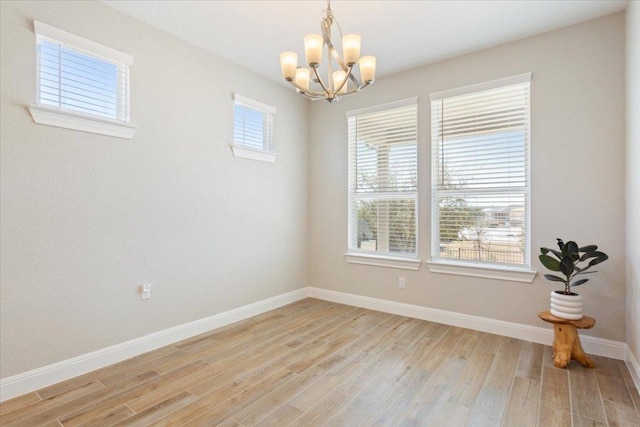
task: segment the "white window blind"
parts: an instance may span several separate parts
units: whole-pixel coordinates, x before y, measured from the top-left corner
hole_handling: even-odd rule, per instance
[[[503,264],[522,267],[529,267],[529,207],[530,203],[529,180],[529,112],[530,73],[518,76],[431,95],[432,121],[432,205],[433,211],[432,234],[432,257],[436,260],[441,259],[490,264]]]
[[[348,113],[349,177],[349,250],[353,252],[366,252],[384,255],[416,257],[417,231],[416,213],[417,205],[417,99],[413,98],[393,103]]]
[[[273,107],[234,93],[234,144],[239,146],[266,151],[272,151],[273,117],[276,111]]]
[[[37,36],[37,104],[64,110],[129,123],[129,66],[133,59],[128,55],[40,22],[35,22],[34,25]]]

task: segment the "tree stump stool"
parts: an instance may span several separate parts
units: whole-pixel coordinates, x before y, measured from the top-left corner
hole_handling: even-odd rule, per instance
[[[554,325],[554,334],[553,351],[554,365],[559,368],[565,368],[572,359],[586,367],[591,368],[595,368],[595,364],[589,356],[583,351],[577,329],[591,329],[595,324],[595,319],[585,315],[581,320],[570,320],[559,318],[553,315],[549,311],[545,311],[538,314],[541,319]]]

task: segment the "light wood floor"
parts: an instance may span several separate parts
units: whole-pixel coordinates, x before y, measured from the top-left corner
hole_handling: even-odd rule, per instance
[[[105,426],[109,425],[270,426],[465,426],[640,426],[640,397],[623,362],[595,356],[596,369],[585,368],[572,362],[566,371],[552,366],[550,347],[485,333],[311,299],[305,300],[34,392],[0,404],[0,424],[4,426]]]

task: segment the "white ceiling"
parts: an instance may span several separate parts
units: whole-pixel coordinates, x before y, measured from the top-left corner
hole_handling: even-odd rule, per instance
[[[362,35],[362,55],[373,55],[377,57],[377,78],[445,59],[620,11],[626,8],[627,1],[607,0],[589,0],[469,1],[335,0],[330,4],[344,34],[355,33]],[[320,33],[320,24],[326,4],[325,0],[296,0],[282,1],[252,0],[179,1],[167,0],[103,0],[107,5],[247,68],[274,81],[282,81],[279,64],[279,54],[286,50],[295,51],[303,59],[303,36],[309,33]]]

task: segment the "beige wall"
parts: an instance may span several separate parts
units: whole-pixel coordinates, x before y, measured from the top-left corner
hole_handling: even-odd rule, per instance
[[[640,364],[640,3],[631,1],[628,6],[626,14],[627,67],[626,71],[627,83],[627,89],[626,106],[627,110],[626,183],[626,241],[627,275],[627,342],[636,361]]]
[[[419,96],[419,256],[424,261],[430,258],[430,93],[532,71],[531,102],[532,131],[531,144],[532,186],[532,251],[537,255],[539,247],[553,245],[556,237],[576,240],[581,244],[597,244],[612,257],[588,284],[578,289],[586,297],[585,311],[597,319],[597,327],[583,333],[625,342],[624,153],[625,130],[624,90],[624,15],[620,13],[380,79],[367,91],[334,105],[313,103],[310,113],[310,217],[311,285],[322,288],[535,326],[545,326],[536,315],[548,307],[549,292],[556,287],[542,278],[542,267],[536,256],[531,266],[540,272],[533,283],[529,284],[429,273],[424,264],[417,272],[388,268],[347,264],[343,256],[347,249],[347,131],[345,111],[415,96]],[[400,290],[397,285],[399,275],[406,278],[406,289]],[[378,61],[390,61],[394,58],[378,58]]]
[[[627,246],[625,251],[624,15],[617,14],[381,79],[366,92],[333,105],[309,103],[289,90],[95,2],[0,2],[1,27],[0,192],[1,238],[0,377],[6,377],[309,285],[351,293],[538,326],[537,312],[546,308],[553,285],[539,277],[531,284],[432,274],[423,265],[418,272],[347,264],[343,256],[347,247],[347,178],[346,111],[415,96],[419,97],[420,162],[419,251],[422,261],[430,259],[429,93],[532,71],[532,249],[552,244],[556,236],[600,245],[611,257],[591,283],[579,289],[586,297],[586,310],[599,321],[594,329],[583,333],[627,342],[640,361],[639,334],[640,254],[640,186],[637,173],[640,157],[638,105],[638,4],[630,4],[627,17],[627,54]],[[141,128],[131,141],[32,124],[26,107],[35,97],[33,18],[132,54],[132,119]],[[234,91],[275,106],[278,161],[272,164],[233,158],[228,147],[232,136],[232,95]],[[154,284],[152,300],[141,302],[136,288],[145,281]],[[627,332],[625,328],[625,255],[627,262]],[[397,288],[398,276],[406,277],[407,289]],[[532,268],[544,273],[536,258]]]
[[[280,294],[307,285],[307,102],[288,88],[269,81],[96,2],[1,2],[1,10],[1,254],[1,374],[3,378]],[[34,18],[133,55],[131,114],[139,129],[132,141],[33,124],[26,107],[35,101],[35,37],[31,29]],[[275,144],[280,155],[274,164],[234,158],[230,150],[234,91],[276,107]],[[145,282],[153,283],[152,300],[141,302],[136,287]]]

